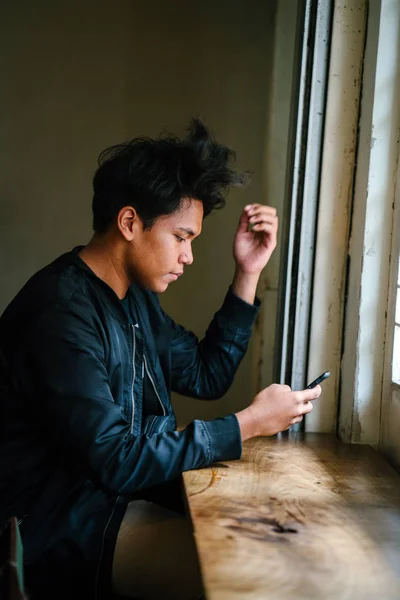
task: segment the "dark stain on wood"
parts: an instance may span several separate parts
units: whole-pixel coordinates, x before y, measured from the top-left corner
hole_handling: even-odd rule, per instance
[[[281,534],[295,534],[299,531],[293,527],[288,526],[281,523],[276,518],[262,517],[240,517],[230,518],[231,523],[226,523],[225,526],[229,529],[237,532],[249,538],[261,541],[266,541],[279,542],[286,541],[286,536]]]
[[[260,517],[262,518],[252,517],[244,517],[242,518],[238,518],[238,521],[248,523],[260,523],[268,525],[272,527],[273,531],[280,533],[299,533],[295,528],[287,527],[278,522],[278,520],[274,518]]]

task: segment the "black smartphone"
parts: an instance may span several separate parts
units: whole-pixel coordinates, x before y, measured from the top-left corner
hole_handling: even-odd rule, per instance
[[[327,371],[323,373],[308,385],[306,389],[312,389],[323,381],[330,376],[330,372],[328,371]]]

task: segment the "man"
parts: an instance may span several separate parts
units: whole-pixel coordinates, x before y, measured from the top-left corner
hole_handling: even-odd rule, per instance
[[[242,441],[258,435],[272,435],[301,420],[312,408],[311,401],[319,396],[320,388],[295,393],[284,385],[273,385],[261,391],[246,409],[214,421],[193,421],[184,431],[177,431],[169,391],[204,399],[220,398],[230,386],[246,349],[259,303],[254,297],[259,276],[275,247],[278,222],[275,209],[257,204],[244,208],[234,242],[236,267],[233,283],[202,341],[175,323],[161,309],[157,297],[193,263],[192,241],[201,233],[203,218],[224,204],[224,195],[232,185],[244,185],[246,176],[231,169],[233,151],[215,142],[200,120],[193,120],[187,138],[136,139],[103,152],[94,180],[93,215],[94,236],[87,245],[68,252],[33,276],[7,308],[0,321],[2,381],[1,397],[2,417],[0,487],[2,500],[0,525],[13,515],[19,519],[24,548],[26,579],[32,597],[71,598],[73,594],[87,598],[107,597],[111,589],[143,598],[191,598],[201,591],[194,551],[189,549],[190,531],[174,497],[177,480],[183,471],[205,467],[217,461],[240,459]]]

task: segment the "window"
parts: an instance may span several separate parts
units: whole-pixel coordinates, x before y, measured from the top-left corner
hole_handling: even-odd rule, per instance
[[[392,381],[398,385],[400,385],[400,256],[399,258],[397,282],[396,298],[395,317],[394,340],[393,348],[392,369]]]

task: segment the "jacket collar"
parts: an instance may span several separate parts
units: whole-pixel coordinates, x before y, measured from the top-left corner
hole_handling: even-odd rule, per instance
[[[88,277],[95,281],[99,289],[101,289],[102,296],[108,308],[116,319],[125,323],[129,323],[126,313],[121,303],[120,299],[115,292],[105,281],[98,277],[90,267],[80,258],[79,253],[84,247],[83,244],[75,247],[66,255],[68,260],[86,273]],[[133,308],[134,313],[139,319],[138,310],[138,306],[142,297],[143,299],[147,292],[134,283],[128,288],[127,295],[130,300],[131,309]]]

